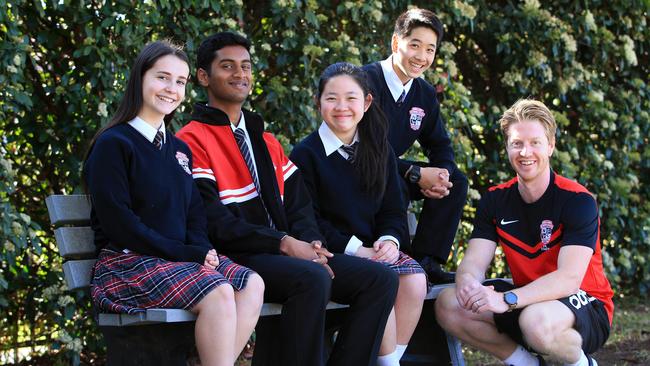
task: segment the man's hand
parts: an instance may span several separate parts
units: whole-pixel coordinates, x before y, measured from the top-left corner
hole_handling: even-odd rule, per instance
[[[472,310],[465,305],[468,303],[471,305],[470,298],[482,284],[475,277],[468,273],[458,274],[457,272],[456,281],[456,297],[459,304],[465,309]]]
[[[397,244],[390,240],[383,241],[377,241],[373,244],[373,248],[376,253],[372,258],[374,260],[391,264],[395,263],[399,257],[399,251],[397,248]]]
[[[451,189],[453,185],[449,180],[449,172],[445,168],[425,167],[420,169],[421,178],[418,184],[421,189],[421,193],[426,197],[436,199],[445,198],[449,193],[449,189]]]
[[[219,264],[219,261],[217,253],[215,249],[210,249],[206,255],[206,257],[203,265],[211,269],[215,269]]]
[[[495,313],[505,313],[509,308],[503,298],[503,293],[495,291],[493,286],[484,286],[471,275],[466,273],[457,277],[456,288],[456,294],[458,302],[465,309],[477,313],[482,313],[488,311]]]
[[[476,313],[482,313],[488,311],[495,313],[505,313],[509,308],[505,302],[503,297],[503,293],[495,291],[493,286],[485,286],[481,285],[469,298],[464,307]]]

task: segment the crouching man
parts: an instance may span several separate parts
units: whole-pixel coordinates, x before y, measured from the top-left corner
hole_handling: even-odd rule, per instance
[[[598,365],[589,355],[602,346],[608,338],[613,314],[612,290],[603,270],[600,245],[598,208],[594,197],[582,185],[556,174],[550,167],[549,161],[555,147],[556,123],[549,109],[540,101],[520,100],[504,113],[500,121],[509,161],[517,176],[509,181],[491,188],[482,197],[477,211],[474,228],[465,256],[457,271],[455,287],[445,290],[436,301],[436,316],[442,327],[466,343],[492,354],[508,365],[545,365],[544,358],[554,359],[566,365]],[[502,281],[485,281],[485,273],[493,259],[497,244],[501,245],[515,285]]]

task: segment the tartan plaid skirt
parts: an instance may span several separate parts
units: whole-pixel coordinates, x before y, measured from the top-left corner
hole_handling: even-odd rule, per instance
[[[243,289],[252,270],[233,262],[225,256],[219,254],[219,266],[214,270],[195,262],[174,262],[151,256],[141,255],[133,252],[125,253],[102,249],[93,270],[93,277],[91,283],[91,294],[94,305],[100,312],[129,313],[143,312],[148,308],[171,308],[190,309],[212,290],[223,284],[230,284],[236,292]]]
[[[425,273],[424,269],[420,265],[419,263],[406,254],[400,251],[399,256],[396,262],[392,264],[386,264],[399,275],[414,274],[421,273]]]

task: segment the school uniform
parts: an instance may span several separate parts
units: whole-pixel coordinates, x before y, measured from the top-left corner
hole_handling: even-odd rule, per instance
[[[343,144],[324,121],[317,131],[313,132],[297,145],[292,152],[290,158],[300,170],[311,196],[319,226],[325,236],[331,251],[354,256],[360,246],[371,247],[376,240],[390,240],[398,244],[409,239],[403,235],[407,230],[407,221],[396,164],[396,158],[391,154],[387,160],[386,186],[385,191],[381,196],[373,195],[363,190],[358,170],[349,153],[345,151]],[[398,274],[425,273],[417,262],[401,252],[396,263],[389,265]],[[365,142],[358,140],[358,133],[354,138],[352,146],[357,146]]]
[[[140,312],[152,307],[192,309],[208,292],[220,285],[230,283],[237,290],[242,289],[252,271],[234,263],[224,256],[220,256],[220,264],[216,271],[202,265],[211,246],[207,237],[205,214],[198,190],[191,178],[191,152],[185,144],[162,129],[163,137],[158,148],[153,142],[158,131],[137,117],[132,121],[112,127],[99,136],[85,164],[85,177],[92,201],[91,222],[99,255],[94,268],[91,289],[94,304],[102,311],[126,313]]]
[[[454,162],[454,153],[440,111],[435,89],[422,78],[413,79],[403,86],[392,67],[392,56],[385,60],[366,65],[362,68],[368,73],[374,100],[383,110],[389,122],[388,139],[397,157],[402,156],[417,140],[429,162],[422,162],[399,159],[397,165],[402,184],[411,200],[424,200],[415,236],[411,245],[411,253],[416,257],[431,256],[439,263],[445,263],[449,255],[466,200],[468,185],[467,179],[457,168]],[[448,170],[453,185],[448,196],[441,199],[431,199],[423,196],[417,183],[411,183],[406,180],[406,174],[411,165],[444,168]]]
[[[192,171],[206,206],[210,239],[216,248],[259,273],[265,283],[265,301],[283,303],[279,333],[275,337],[282,342],[278,347],[273,364],[284,365],[324,365],[323,354],[325,309],[329,300],[350,305],[347,322],[342,326],[327,365],[374,365],[385,325],[397,292],[397,276],[380,264],[341,255],[329,259],[328,263],[336,275],[332,280],[323,266],[311,261],[285,256],[280,251],[280,241],[286,235],[308,242],[319,240],[329,245],[318,229],[310,199],[299,170],[284,154],[282,146],[270,133],[264,132],[264,122],[260,116],[243,109],[236,127],[224,112],[198,102],[194,107],[191,121],[178,132],[177,136],[189,145],[194,155]]]

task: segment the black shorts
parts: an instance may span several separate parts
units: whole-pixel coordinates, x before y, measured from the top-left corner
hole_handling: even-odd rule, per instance
[[[582,336],[582,348],[586,354],[591,354],[600,348],[609,337],[610,329],[609,319],[603,303],[580,289],[578,293],[565,298],[557,299],[572,311],[576,318],[574,328]],[[531,350],[533,349],[524,342],[523,335],[518,320],[523,309],[516,309],[513,311],[500,314],[494,314],[494,320],[497,328],[500,333],[504,333],[511,337],[517,343]],[[493,285],[496,291],[502,292],[506,292],[515,288],[511,283],[501,280],[486,280],[483,285]]]

